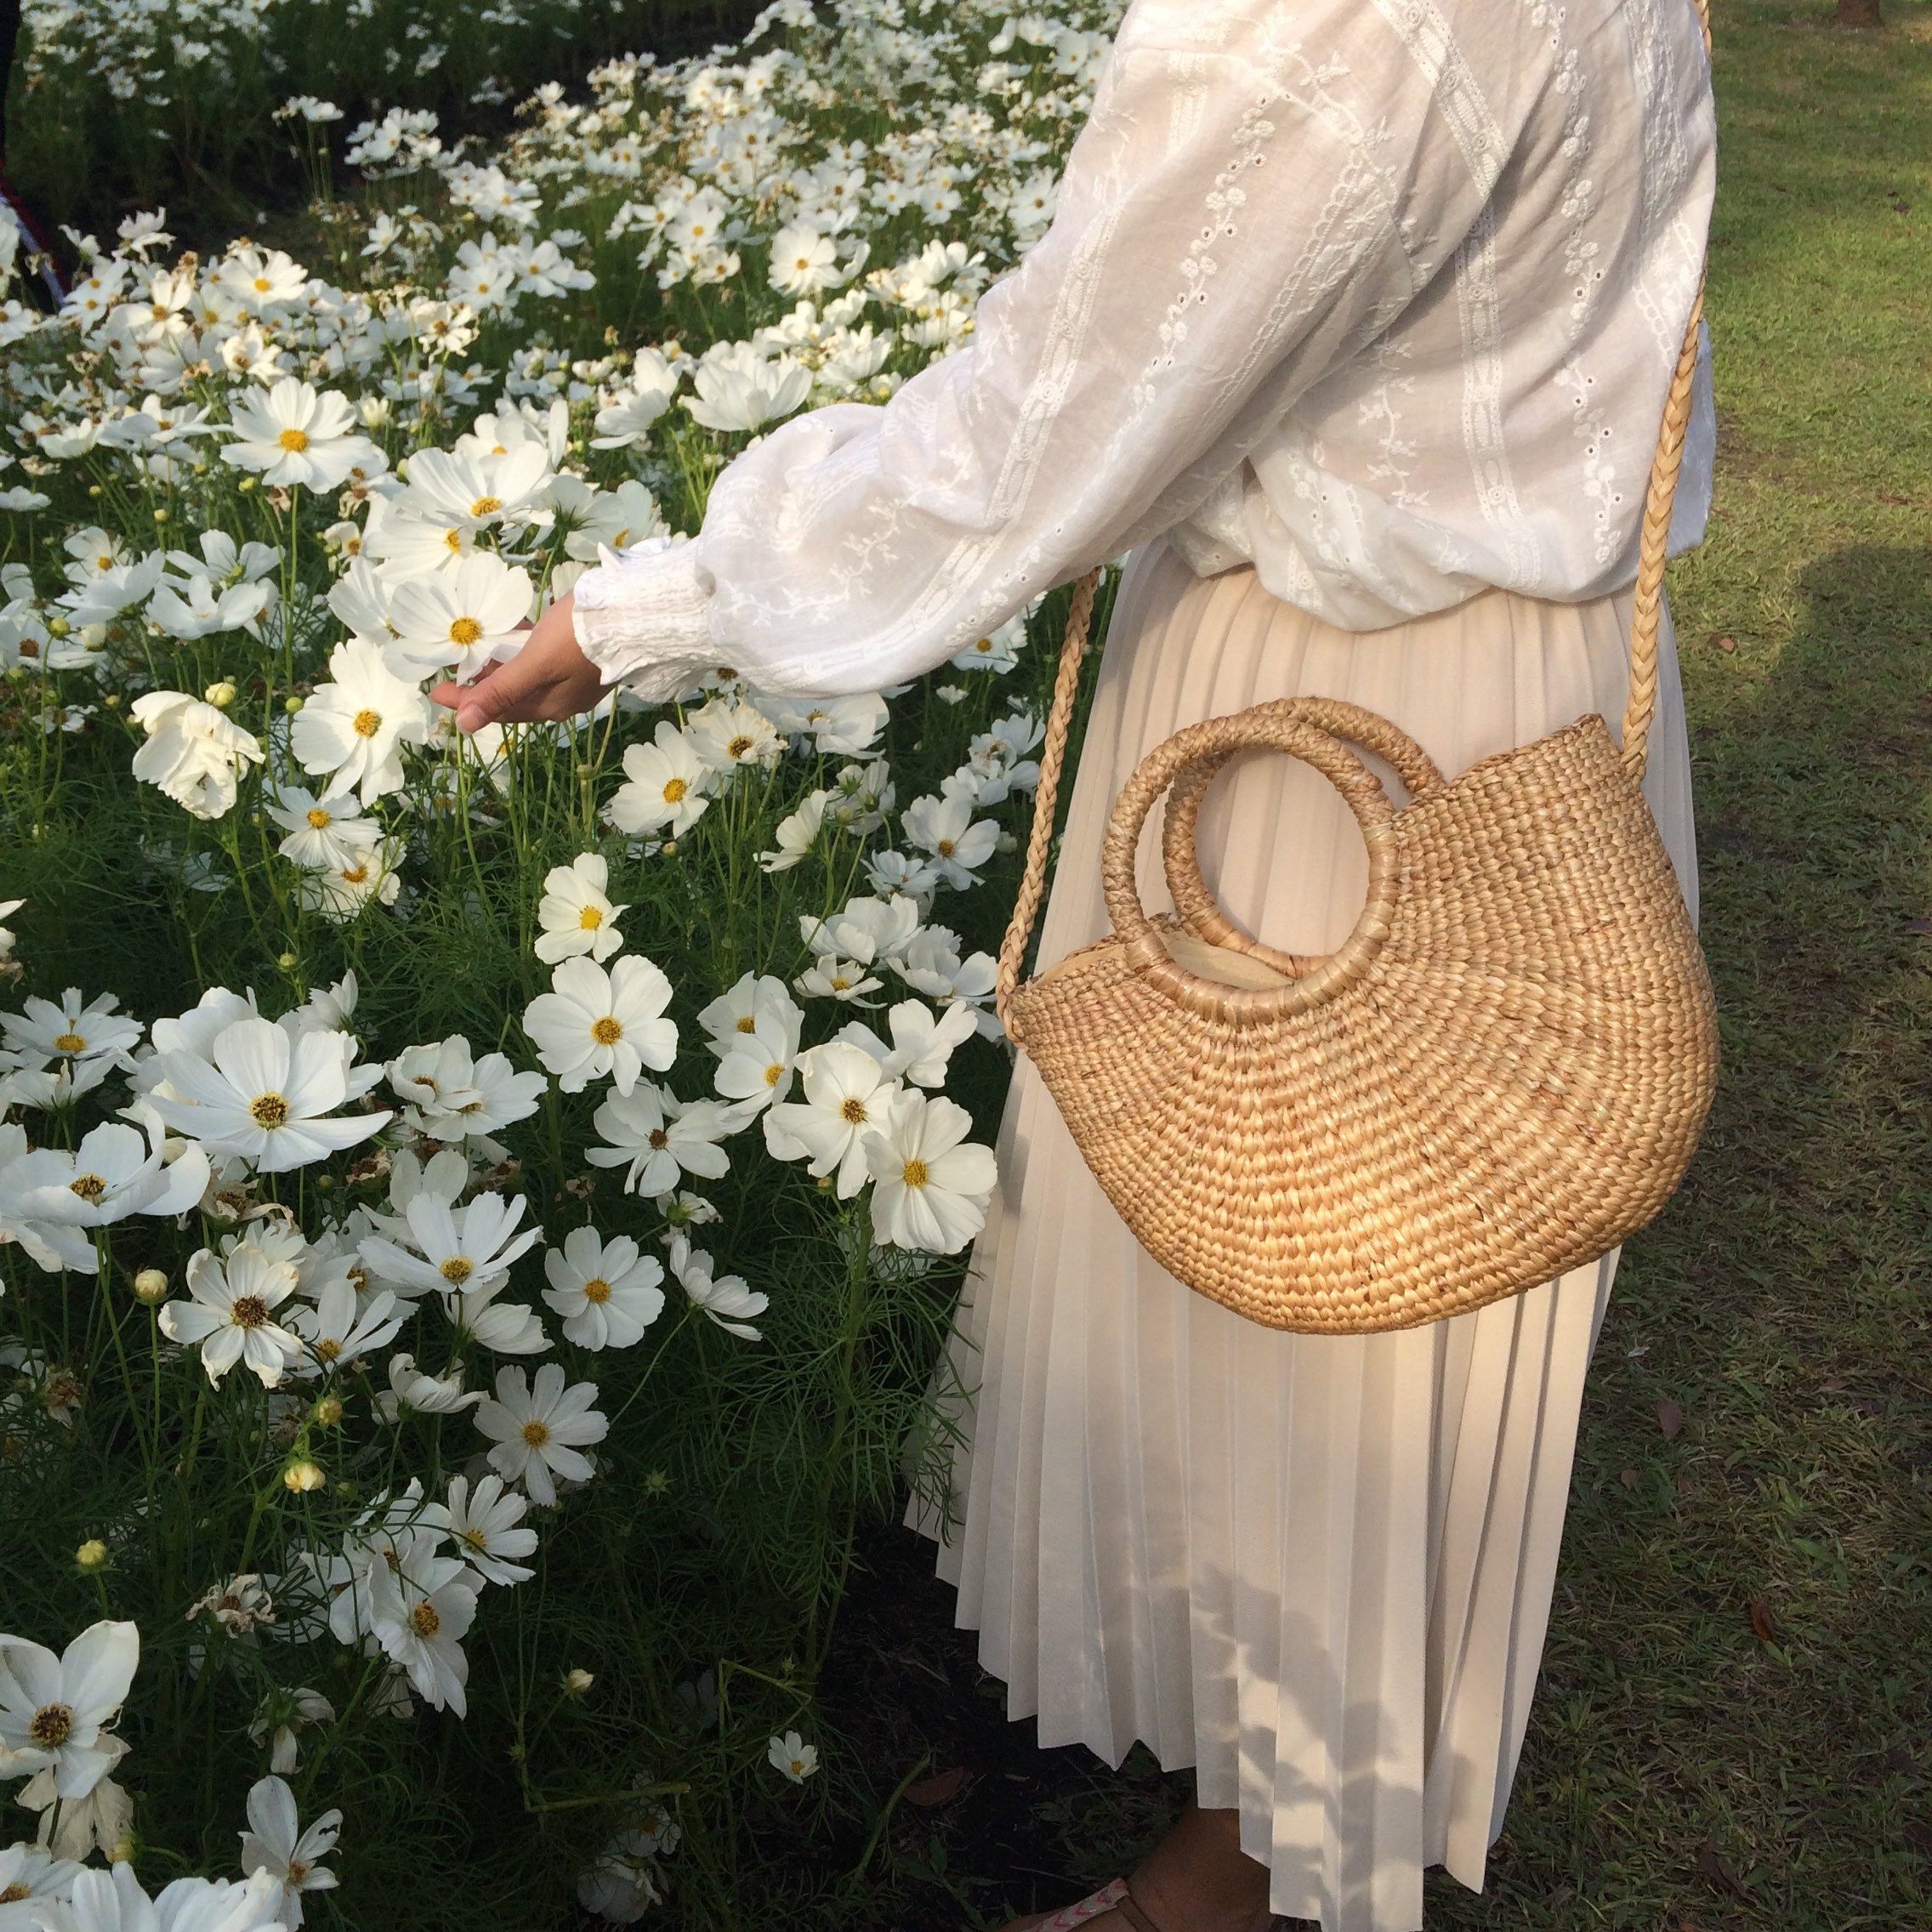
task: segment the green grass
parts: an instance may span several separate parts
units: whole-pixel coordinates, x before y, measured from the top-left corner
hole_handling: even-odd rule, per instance
[[[1884,35],[1834,31],[1828,7],[1717,0],[1723,183],[1710,270],[1722,443],[1711,540],[1673,570],[1698,788],[1706,939],[1723,1014],[1725,1079],[1708,1135],[1681,1196],[1628,1251],[1589,1384],[1545,1671],[1506,1828],[1480,1897],[1436,1872],[1428,1884],[1429,1932],[1833,1932],[1932,1926],[1932,380],[1923,331],[1932,308],[1932,5],[1889,0]],[[1186,1780],[1106,1774],[1058,1753],[993,1762],[949,1812],[909,1816],[900,1839],[906,1889],[876,1923],[952,1928],[975,1908],[1064,1900],[1078,1878],[1105,1878],[1156,1834]],[[999,1787],[1033,1780],[1031,1818],[1015,1828]],[[874,1659],[905,1640],[882,1625]]]

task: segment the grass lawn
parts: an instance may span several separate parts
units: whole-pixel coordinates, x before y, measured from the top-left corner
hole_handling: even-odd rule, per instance
[[[1932,1926],[1932,4],[1888,0],[1884,34],[1836,31],[1827,5],[1716,0],[1723,179],[1710,275],[1723,441],[1711,541],[1673,572],[1699,790],[1705,933],[1723,1013],[1726,1073],[1709,1134],[1681,1196],[1628,1252],[1588,1395],[1545,1673],[1511,1811],[1481,1897],[1437,1873],[1429,1883],[1430,1932],[1832,1932]],[[1135,1762],[1117,1780],[1072,1753],[1037,1753],[1000,1724],[995,1685],[975,1698],[970,1640],[949,1633],[950,1592],[922,1583],[923,1560],[885,1538],[877,1554],[895,1577],[855,1602],[844,1656],[853,1725],[909,1765],[923,1750],[975,1774],[950,1803],[901,1814],[890,1836],[896,1882],[849,1923],[950,1928],[1107,1877],[1151,1838],[1186,1784]]]

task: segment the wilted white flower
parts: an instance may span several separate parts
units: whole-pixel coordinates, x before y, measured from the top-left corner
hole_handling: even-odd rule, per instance
[[[439,1378],[417,1370],[413,1354],[398,1351],[389,1357],[388,1367],[390,1392],[377,1397],[374,1404],[384,1422],[394,1422],[402,1408],[430,1414],[451,1413],[483,1401],[482,1391],[464,1392],[461,1368],[452,1368]]]
[[[496,1398],[480,1403],[474,1416],[478,1429],[494,1442],[488,1460],[506,1481],[520,1482],[534,1502],[547,1505],[556,1501],[555,1480],[587,1481],[594,1473],[594,1464],[581,1450],[603,1440],[608,1429],[607,1418],[593,1407],[598,1394],[596,1384],[586,1382],[566,1386],[564,1368],[554,1362],[539,1367],[532,1382],[520,1368],[505,1367],[496,1376]]]
[[[128,711],[148,736],[134,757],[132,770],[136,779],[152,784],[196,818],[214,819],[223,816],[236,803],[241,771],[248,764],[262,763],[264,755],[257,740],[213,705],[178,691],[148,692],[135,699]]]
[[[299,1759],[298,1732],[310,1725],[334,1723],[337,1713],[330,1701],[311,1687],[301,1686],[290,1690],[273,1690],[264,1698],[247,1730],[251,1740],[258,1745],[269,1744],[270,1770],[283,1776],[297,1769]]]

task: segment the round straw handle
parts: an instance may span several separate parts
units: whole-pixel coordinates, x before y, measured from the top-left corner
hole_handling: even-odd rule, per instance
[[[1395,810],[1380,781],[1349,746],[1295,714],[1294,701],[1279,701],[1186,728],[1162,742],[1137,769],[1117,798],[1102,850],[1103,885],[1112,927],[1133,969],[1177,1002],[1204,1017],[1253,1022],[1309,1011],[1359,980],[1368,972],[1389,935],[1398,893],[1398,867]],[[1140,832],[1156,798],[1191,768],[1256,746],[1299,757],[1322,772],[1342,793],[1362,831],[1370,860],[1367,899],[1352,934],[1339,950],[1280,989],[1242,990],[1190,973],[1173,960],[1139,899],[1134,867]]]

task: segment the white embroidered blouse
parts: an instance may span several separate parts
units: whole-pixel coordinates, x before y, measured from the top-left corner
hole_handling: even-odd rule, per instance
[[[1166,531],[1202,575],[1251,562],[1270,593],[1344,628],[1368,630],[1448,607],[1494,585],[1554,600],[1588,599],[1632,582],[1645,483],[1665,395],[1699,276],[1713,196],[1714,132],[1708,69],[1692,0],[1136,0],[1124,20],[1047,235],[982,300],[970,345],[918,374],[884,406],[834,405],[792,420],[737,457],[716,480],[700,534],[595,567],[574,588],[577,640],[611,680],[662,702],[724,664],[766,688],[829,694],[875,689],[935,667],[1048,588]],[[1702,537],[1713,437],[1706,377],[1680,486],[1673,547]]]

